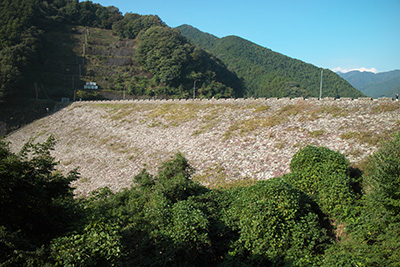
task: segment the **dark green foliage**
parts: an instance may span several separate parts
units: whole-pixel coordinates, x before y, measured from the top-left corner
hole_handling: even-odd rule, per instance
[[[80,2],[76,0],[69,0],[67,1],[62,1],[65,3],[55,2],[56,12],[59,20],[63,20],[71,24],[111,29],[113,24],[121,20],[122,16],[119,10],[115,6],[104,7],[99,4],[95,4],[91,1],[84,1]]]
[[[246,89],[246,96],[263,97],[319,97],[319,90],[321,69],[296,59],[291,58],[262,47],[236,36],[231,36],[220,38],[202,32],[188,25],[183,25],[178,27],[182,34],[223,61],[227,65],[229,69],[235,72],[239,78],[243,79]],[[328,70],[324,70],[324,76],[323,97],[357,97],[364,95],[354,88],[347,82],[333,72]]]
[[[78,218],[74,203],[72,189],[69,184],[78,177],[76,171],[70,172],[66,177],[54,170],[56,164],[50,154],[50,150],[54,145],[54,138],[49,138],[44,144],[37,144],[27,143],[18,155],[10,152],[5,142],[0,142],[0,192],[0,234],[8,237],[0,240],[1,262],[18,262],[21,255],[32,256],[35,250],[55,237],[65,232],[74,220]]]
[[[327,257],[326,261],[328,266],[336,266],[337,261],[345,256],[348,266],[353,266],[356,264],[359,266],[399,266],[400,260],[400,196],[400,134],[397,132],[392,140],[387,141],[378,152],[377,152],[370,158],[364,178],[365,184],[365,195],[360,207],[360,211],[357,217],[352,217],[348,218],[348,232],[343,241],[339,244],[331,248],[327,252]]]
[[[44,144],[37,144],[27,143],[17,156],[9,152],[5,144],[1,142],[0,177],[2,186],[0,189],[1,198],[0,203],[1,212],[0,225],[4,226],[11,231],[21,231],[27,236],[40,242],[46,241],[50,237],[57,233],[62,232],[65,225],[68,213],[65,206],[65,201],[72,200],[72,189],[69,185],[73,180],[77,179],[77,174],[75,171],[70,173],[65,177],[60,173],[54,171],[55,164],[54,160],[50,155],[50,150],[54,144],[54,140],[50,137]]]
[[[175,89],[169,94],[177,95],[181,89],[186,88],[183,96],[189,96],[194,86],[194,81],[198,81],[198,87],[200,87],[197,94],[201,97],[226,97],[241,96],[243,92],[241,81],[232,73],[228,71],[221,62],[204,51],[188,42],[178,31],[167,27],[158,26],[149,29],[139,36],[140,41],[137,49],[136,60],[143,65],[145,69],[153,74],[156,82],[175,88],[179,88],[177,93]]]
[[[395,135],[393,140],[386,142],[380,150],[371,157],[369,169],[365,178],[367,193],[367,200],[375,210],[374,215],[380,217],[383,223],[400,222],[400,135],[399,133]]]
[[[121,256],[122,247],[120,234],[120,228],[117,224],[98,222],[92,222],[85,226],[82,233],[72,234],[65,237],[61,237],[53,240],[50,246],[51,255],[56,265],[67,266],[87,266],[112,265],[118,262],[118,260]]]
[[[0,102],[10,98],[14,98],[22,94],[26,93],[21,87],[29,81],[31,77],[27,72],[30,68],[38,66],[36,64],[42,31],[38,29],[36,13],[38,13],[38,1],[33,0],[27,1],[16,1],[6,0],[0,2]]]
[[[78,176],[74,171],[65,177],[55,170],[56,165],[49,152],[54,142],[51,138],[42,144],[27,143],[18,155],[11,153],[4,142],[0,143],[0,176],[2,184],[0,198],[0,264],[6,266],[43,266],[47,265],[102,266],[116,265],[131,266],[353,266],[399,266],[399,195],[400,133],[371,157],[364,177],[365,187],[355,194],[354,173],[344,156],[328,149],[309,146],[299,151],[293,158],[291,165],[292,173],[283,177],[262,181],[250,187],[219,191],[208,189],[190,179],[194,170],[180,153],[162,165],[155,177],[144,170],[133,178],[134,186],[116,193],[106,188],[99,189],[85,199],[73,199],[69,183]],[[336,233],[337,243],[333,237],[331,219],[340,218],[345,233]],[[355,201],[363,191],[365,196],[359,201]],[[334,219],[337,231],[339,221]]]
[[[323,212],[335,218],[340,217],[344,217],[348,215],[350,205],[356,200],[357,196],[353,189],[353,185],[355,182],[350,176],[350,168],[348,160],[341,154],[324,147],[307,146],[294,155],[290,164],[291,173],[283,177],[286,181],[307,194],[318,203]]]
[[[205,189],[204,187],[197,183],[196,183],[189,179],[193,172],[193,168],[189,165],[187,161],[182,155],[183,154],[178,153],[175,159],[165,162],[159,171],[158,177],[154,178],[156,182],[154,188],[155,192],[160,194],[172,203],[175,203],[182,200],[186,200],[188,197],[197,195],[203,193]]]
[[[182,34],[184,36],[185,36],[196,44],[197,44],[201,47],[207,51],[211,51],[213,49],[217,42],[219,38],[211,34],[206,33],[202,32],[195,28],[187,24],[177,27]]]
[[[239,232],[239,237],[233,245],[230,255],[233,264],[238,261],[253,266],[269,265],[282,266],[289,263],[295,266],[309,266],[319,262],[324,248],[328,243],[327,229],[322,226],[323,218],[318,215],[318,209],[312,201],[308,200],[307,196],[286,183],[280,178],[274,178],[240,190],[228,210],[230,225]]]
[[[135,39],[139,34],[140,32],[145,31],[152,27],[159,26],[166,26],[158,16],[150,15],[145,16],[137,14],[130,13],[126,13],[123,18],[123,19],[115,23],[112,28],[114,33],[123,38]]]
[[[178,32],[171,29],[157,16],[150,15],[144,16],[128,12],[123,17],[118,8],[111,6],[105,7],[90,1],[67,0],[63,1],[40,1],[36,0],[18,1],[4,0],[0,4],[0,101],[10,105],[35,98],[59,100],[64,97],[74,98],[74,92],[83,88],[84,82],[96,80],[101,89],[109,91],[103,94],[108,98],[113,98],[124,90],[135,97],[188,98],[192,96],[195,81],[197,81],[196,97],[240,97],[244,94],[241,80],[218,60],[198,47],[191,44]],[[79,99],[103,99],[102,94],[88,94],[81,91]]]

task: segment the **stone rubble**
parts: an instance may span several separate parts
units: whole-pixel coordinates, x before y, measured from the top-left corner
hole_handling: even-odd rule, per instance
[[[61,110],[28,125],[10,134],[7,138],[13,150],[18,151],[30,138],[35,138],[35,142],[43,142],[51,133],[57,141],[53,155],[60,163],[59,168],[66,172],[78,167],[82,177],[74,183],[76,195],[85,195],[98,188],[106,186],[115,191],[131,186],[133,177],[145,167],[150,173],[155,174],[163,161],[172,158],[179,150],[196,170],[194,177],[207,175],[213,178],[213,173],[222,170],[229,180],[246,179],[264,180],[288,173],[291,158],[301,148],[307,145],[324,146],[343,154],[355,165],[378,149],[379,144],[367,142],[375,137],[383,137],[400,130],[400,101],[362,99],[324,100],[326,101],[295,99],[233,99],[231,100],[163,100],[76,102]],[[370,139],[362,139],[363,134]]]

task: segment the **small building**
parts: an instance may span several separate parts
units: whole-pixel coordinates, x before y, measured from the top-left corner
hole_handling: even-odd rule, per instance
[[[85,86],[84,84],[84,89],[92,89],[97,90],[98,88],[97,84],[94,82],[86,82]]]

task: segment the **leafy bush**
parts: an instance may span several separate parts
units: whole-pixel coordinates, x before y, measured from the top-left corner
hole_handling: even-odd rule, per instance
[[[363,178],[365,182],[364,187],[365,195],[360,207],[360,213],[348,223],[346,236],[341,243],[327,250],[325,262],[327,266],[336,266],[337,262],[345,256],[347,265],[352,267],[356,264],[359,266],[400,266],[400,199],[400,133],[396,133],[394,138],[386,142],[379,151],[372,155],[367,164],[366,172]]]
[[[71,172],[65,177],[60,173],[55,170],[55,163],[54,159],[50,154],[50,150],[54,145],[54,138],[50,137],[44,144],[34,144],[30,142],[25,145],[18,155],[11,153],[4,142],[0,142],[0,182],[2,185],[0,189],[0,210],[2,215],[0,218],[0,225],[6,226],[9,229],[15,231],[21,230],[27,237],[36,239],[39,243],[48,240],[49,236],[62,232],[67,222],[72,219],[67,216],[71,216],[68,201],[72,202],[73,192],[70,183],[78,178],[76,171]]]
[[[74,201],[72,189],[69,184],[78,178],[77,172],[73,171],[64,176],[55,170],[56,163],[49,153],[54,145],[54,137],[49,137],[47,141],[41,144],[26,143],[18,154],[11,153],[6,142],[0,141],[0,192],[0,225],[1,233],[7,235],[7,239],[0,241],[0,250],[4,251],[0,256],[0,263],[19,261],[23,255],[25,261],[33,255],[28,256],[55,237],[65,232],[67,228],[71,226],[73,221],[80,217]]]
[[[193,169],[181,153],[162,165],[155,177],[144,170],[133,178],[133,187],[114,193],[107,188],[98,189],[85,199],[74,200],[70,183],[79,176],[74,170],[65,177],[55,170],[56,163],[49,153],[55,141],[50,137],[44,144],[26,144],[19,154],[11,153],[6,143],[0,141],[0,212],[0,265],[5,266],[34,266],[57,265],[84,266],[92,265],[157,266],[322,266],[397,266],[400,261],[400,203],[400,134],[398,134],[370,158],[364,177],[366,195],[359,201],[354,201],[357,197],[353,188],[352,174],[345,156],[327,149],[309,146],[299,151],[293,158],[291,165],[292,173],[283,177],[262,181],[250,187],[238,187],[227,190],[210,190],[191,180]],[[339,237],[341,242],[334,242],[332,227],[325,214],[335,217],[342,213],[344,233]],[[351,208],[351,216],[346,215]]]
[[[334,217],[340,216],[344,217],[348,214],[350,206],[355,200],[357,196],[353,189],[354,182],[350,175],[350,166],[348,160],[341,154],[324,147],[307,146],[294,155],[290,164],[291,173],[285,176],[284,179],[293,186],[306,193],[317,202],[324,213]]]
[[[371,158],[365,179],[367,194],[367,200],[375,210],[375,216],[379,216],[385,223],[394,222],[400,222],[400,133],[397,133],[392,140],[385,143],[379,151],[374,154]]]
[[[70,266],[80,266],[111,265],[116,263],[121,256],[122,246],[120,239],[118,226],[111,223],[96,222],[87,224],[82,233],[71,234],[65,237],[61,237],[53,240],[50,247],[51,251],[51,255],[57,265]]]
[[[276,178],[266,181],[258,182],[256,185],[240,190],[228,209],[228,213],[232,219],[226,223],[239,232],[239,237],[233,245],[230,254],[232,263],[245,262],[250,265],[268,265],[281,266],[289,263],[296,266],[303,265],[311,265],[319,262],[324,247],[329,242],[328,231],[322,225],[323,219],[319,214],[316,206],[302,193],[286,183],[280,178]]]

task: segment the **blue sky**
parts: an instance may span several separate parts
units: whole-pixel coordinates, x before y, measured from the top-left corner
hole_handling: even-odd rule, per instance
[[[176,27],[183,24],[187,24],[219,37],[231,35],[236,35],[262,46],[283,54],[323,68],[338,70],[366,69],[381,72],[400,69],[400,0],[281,0],[272,1],[268,0],[250,0],[246,1],[226,0],[204,0],[200,1],[168,0],[92,0],[106,7],[112,5],[120,9],[123,14],[127,12],[137,13],[143,15],[158,15],[169,27]]]

